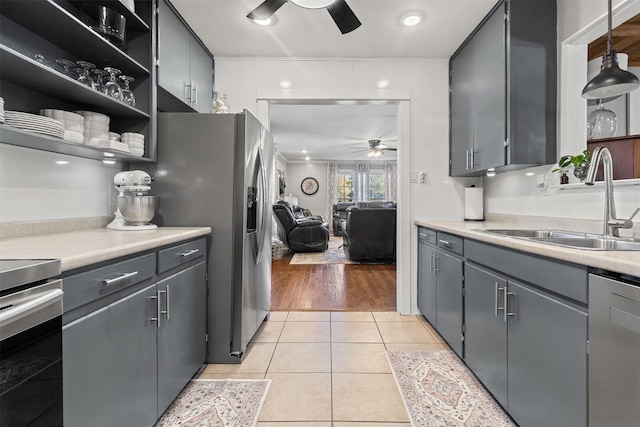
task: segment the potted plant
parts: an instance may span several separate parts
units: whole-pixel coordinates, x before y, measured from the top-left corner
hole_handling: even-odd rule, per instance
[[[559,167],[552,170],[552,172],[561,172],[561,184],[565,184],[568,183],[568,178],[567,173],[572,167],[574,171],[574,176],[582,181],[586,178],[590,164],[590,151],[585,149],[582,153],[574,156],[570,155],[566,155],[561,157],[558,162]]]

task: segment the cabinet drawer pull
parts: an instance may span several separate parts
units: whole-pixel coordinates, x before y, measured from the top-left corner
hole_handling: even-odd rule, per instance
[[[444,246],[448,248],[454,247],[452,246],[454,245],[450,242],[445,240],[439,239],[438,242],[442,244]]]
[[[199,252],[199,249],[194,249],[184,252],[178,254],[183,258],[187,257],[196,253]]]
[[[185,100],[188,105],[191,105],[192,103],[192,86],[191,82],[184,82],[184,86]]]
[[[193,105],[197,107],[198,103],[198,91],[197,84],[193,84]]]
[[[117,277],[110,279],[105,279],[104,281],[104,285],[107,286],[111,286],[118,283],[122,281],[138,275],[138,271],[134,271],[134,272],[125,273]]]

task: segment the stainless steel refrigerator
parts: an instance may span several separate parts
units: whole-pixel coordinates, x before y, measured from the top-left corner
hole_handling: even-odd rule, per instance
[[[163,226],[209,226],[213,229],[208,260],[208,356],[207,363],[241,363],[249,342],[269,312],[271,299],[271,195],[273,164],[273,141],[267,130],[249,111],[234,114],[158,113],[158,159],[153,186],[154,194],[161,196],[162,202],[154,221]]]

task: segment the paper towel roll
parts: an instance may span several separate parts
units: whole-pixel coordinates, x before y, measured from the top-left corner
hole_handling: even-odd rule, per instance
[[[483,220],[483,188],[474,187],[465,188],[465,214],[464,216],[465,220]]]

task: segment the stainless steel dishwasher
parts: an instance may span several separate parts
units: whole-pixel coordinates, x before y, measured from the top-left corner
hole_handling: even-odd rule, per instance
[[[613,427],[637,426],[640,419],[640,346],[640,279],[622,276],[616,278],[590,274],[589,281],[589,427],[609,426]]]

